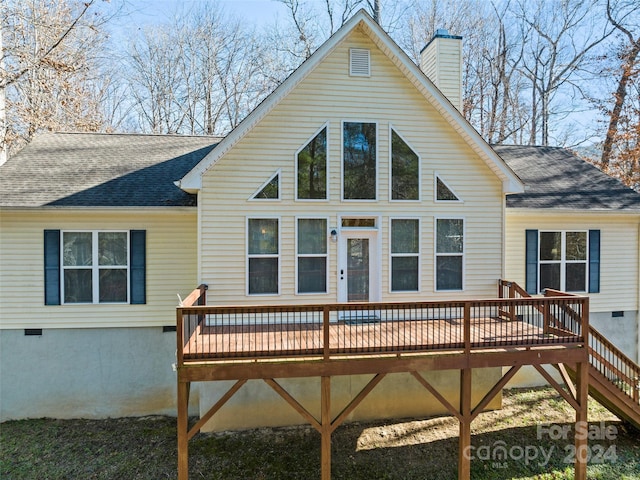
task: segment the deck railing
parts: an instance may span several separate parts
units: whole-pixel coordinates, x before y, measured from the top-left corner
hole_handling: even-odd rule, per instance
[[[597,330],[589,325],[588,330],[589,360],[590,366],[596,370],[614,384],[636,404],[640,404],[640,366],[628,357]],[[499,281],[499,296],[511,298],[530,298],[529,294],[514,282]],[[577,312],[567,309],[562,309],[560,318],[565,319],[571,322],[580,321]],[[545,296],[566,296],[570,294],[554,290],[546,289]],[[555,325],[562,323],[552,316],[549,321]]]
[[[640,404],[640,366],[625,355],[599,332],[591,327],[589,338],[589,355],[590,365],[614,384],[623,392],[632,399],[635,404]]]
[[[369,355],[415,353],[435,351],[471,351],[488,349],[550,345],[572,345],[584,343],[585,315],[588,310],[588,298],[561,294],[537,298],[516,297],[479,300],[436,302],[352,303],[305,305],[250,306],[205,306],[206,287],[200,286],[177,308],[179,364],[192,361],[294,357],[322,357],[326,359],[348,355]]]

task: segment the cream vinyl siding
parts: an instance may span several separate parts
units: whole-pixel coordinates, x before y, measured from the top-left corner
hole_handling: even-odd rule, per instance
[[[462,103],[461,83],[462,73],[462,40],[458,39],[436,37],[425,49],[421,56],[422,68],[426,74],[434,83],[447,97],[455,107],[459,110]]]
[[[178,302],[177,293],[184,297],[197,286],[197,220],[196,209],[181,209],[177,212],[161,211],[90,211],[86,209],[74,211],[64,210],[17,211],[3,210],[0,214],[0,261],[2,265],[0,276],[0,306],[1,328],[48,328],[131,327],[175,325],[175,308]],[[45,229],[76,230],[146,230],[146,305],[115,304],[65,305],[44,306],[44,233]]]
[[[328,242],[329,268],[329,293],[317,295],[295,295],[295,216],[328,217],[328,229],[339,229],[338,216],[381,216],[381,226],[378,237],[381,255],[380,270],[382,300],[412,300],[495,296],[497,282],[502,272],[502,229],[503,207],[502,183],[486,165],[380,50],[362,32],[353,32],[328,57],[221,159],[204,174],[200,193],[201,225],[201,279],[209,284],[208,303],[236,304],[275,303],[308,303],[337,301],[337,243]],[[377,201],[341,201],[342,121],[377,122]],[[278,215],[280,219],[281,287],[279,296],[245,296],[246,274],[245,217]],[[420,294],[389,293],[389,217],[421,218],[421,273]],[[465,217],[465,290],[461,292],[435,293],[433,270],[434,235],[433,228],[435,217]],[[295,201],[296,152],[326,123],[327,128],[328,160],[328,199],[317,201]],[[421,158],[421,202],[389,202],[390,162],[390,124],[407,141]],[[349,77],[349,48],[368,48],[371,52],[371,77]],[[277,169],[281,171],[280,202],[246,201]],[[434,175],[435,171],[464,199],[464,203],[444,204],[434,202]]]
[[[525,288],[525,230],[530,229],[553,231],[582,231],[596,229],[601,231],[600,246],[601,251],[600,266],[600,292],[587,294],[590,298],[590,308],[591,312],[633,311],[638,310],[639,282],[639,242],[638,235],[640,219],[638,215],[617,214],[613,212],[601,213],[574,212],[566,213],[558,213],[548,210],[507,209],[506,222],[507,227],[506,240],[506,279],[516,282]]]

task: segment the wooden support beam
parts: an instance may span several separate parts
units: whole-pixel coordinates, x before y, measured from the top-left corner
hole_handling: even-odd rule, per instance
[[[589,365],[587,361],[576,364],[576,387],[578,408],[576,408],[576,421],[575,436],[574,440],[575,444],[575,480],[586,480],[587,476],[588,444],[588,435],[585,435],[588,423],[588,405]]]
[[[178,480],[188,480],[188,409],[190,386],[190,382],[181,382],[178,374],[177,395],[177,428],[178,458]]]
[[[238,391],[240,387],[246,383],[247,379],[240,379],[213,405],[205,415],[201,417],[198,421],[188,432],[188,441],[196,434],[200,431],[200,430],[213,415],[218,412],[223,405]]]
[[[461,415],[459,433],[459,449],[458,480],[470,480],[471,470],[471,458],[470,454],[471,440],[471,389],[472,369],[462,369],[460,372],[460,411]]]
[[[580,406],[576,398],[572,397],[553,377],[544,369],[542,365],[534,365],[534,367],[549,383],[574,409],[579,410]]]
[[[568,373],[564,363],[554,364],[554,366],[559,372],[565,384],[571,393],[573,398],[577,398],[577,394],[576,389]]]
[[[321,425],[313,415],[307,410],[284,389],[281,385],[277,383],[274,379],[267,378],[263,380],[274,390],[286,401],[299,413],[319,432],[322,433],[322,429]]]
[[[475,419],[479,413],[481,413],[488,404],[503,388],[506,384],[517,372],[522,366],[516,365],[509,369],[494,386],[483,398],[476,406],[471,412],[470,418],[472,422]]]
[[[331,377],[323,376],[321,379],[321,480],[331,480],[331,422]]]
[[[379,383],[384,378],[386,374],[378,374],[374,376],[360,392],[343,410],[332,422],[331,428],[331,432],[335,431],[336,428],[341,425],[346,418]]]
[[[191,363],[187,362],[181,374],[183,381],[203,381],[249,379],[310,377],[388,373],[400,373],[414,371],[441,370],[459,370],[465,368],[485,368],[503,366],[563,363],[574,363],[582,360],[585,350],[581,347],[570,347],[554,346],[549,348],[521,349],[510,351],[499,351],[476,352],[465,356],[462,351],[444,352],[437,352],[430,354],[403,354],[400,359],[396,355],[390,356],[380,355],[376,357],[349,357],[325,361],[321,359],[304,359],[304,361],[289,361],[267,360],[233,362]]]
[[[460,412],[450,403],[419,373],[415,371],[411,371],[411,375],[439,401],[446,409],[460,421],[462,421],[462,416]]]

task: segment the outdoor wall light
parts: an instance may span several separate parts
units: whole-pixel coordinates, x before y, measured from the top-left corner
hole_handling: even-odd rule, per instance
[[[338,242],[337,241],[337,231],[334,229],[330,231],[331,241],[334,243]]]

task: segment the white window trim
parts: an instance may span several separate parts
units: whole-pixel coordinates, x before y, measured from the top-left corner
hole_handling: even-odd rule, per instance
[[[130,237],[129,230],[72,230],[61,230],[60,237],[60,305],[88,305],[92,304],[111,305],[118,305],[129,304],[130,300],[131,279],[130,278]],[[126,256],[127,260],[126,269],[127,286],[126,291],[126,300],[121,302],[99,302],[99,273],[101,269],[124,269],[124,266],[100,266],[98,263],[98,237],[99,233],[125,233],[127,241],[127,249]],[[92,266],[64,266],[64,233],[92,233]],[[84,269],[92,271],[92,302],[73,302],[69,303],[65,302],[65,284],[64,277],[66,269]]]
[[[379,125],[377,121],[369,120],[359,120],[343,119],[341,122],[341,127],[340,158],[341,156],[340,169],[341,175],[340,177],[341,201],[351,203],[355,202],[370,203],[375,203],[379,201],[379,169],[380,165],[379,152]],[[376,167],[375,190],[375,199],[344,199],[344,173],[344,127],[345,123],[368,123],[375,124],[376,138],[375,152],[376,158],[376,162],[375,169]],[[366,217],[358,217],[362,219]]]
[[[295,187],[295,194],[294,192],[295,201],[316,203],[319,202],[328,202],[330,199],[330,190],[329,186],[330,172],[330,159],[329,155],[330,147],[330,122],[328,121],[318,128],[312,136],[308,138],[305,142],[294,154],[295,182],[294,189]],[[326,199],[304,199],[298,198],[298,155],[321,131],[326,127],[326,166],[325,183]]]
[[[277,169],[275,173],[269,177],[270,178],[266,181],[249,197],[248,201],[269,202],[279,202],[281,199],[281,169]],[[261,198],[256,197],[277,175],[278,179],[278,197],[273,199]]]
[[[389,272],[389,294],[415,293],[420,293],[422,290],[422,243],[420,240],[422,237],[422,223],[420,217],[389,217],[389,266],[388,268]],[[393,231],[392,226],[393,220],[416,220],[418,223],[418,235],[419,233],[418,249],[418,253],[392,253],[392,235]],[[418,257],[418,290],[393,290],[392,286],[393,281],[392,259],[395,257]]]
[[[560,291],[569,292],[566,287],[566,264],[585,264],[585,290],[571,290],[571,293],[587,293],[589,288],[589,230],[564,230],[556,229],[554,230],[538,230],[538,250],[537,255],[538,259],[537,270],[537,291],[542,294],[540,285],[541,279],[541,275],[540,268],[542,264],[560,264]],[[561,260],[540,260],[541,237],[541,233],[561,233]],[[566,260],[566,233],[586,233],[586,260]]]
[[[436,170],[433,178],[434,198],[434,202],[441,204],[460,204],[465,202],[461,197],[443,178]],[[437,182],[438,178],[457,198],[457,200],[438,200],[437,195],[438,194],[437,189]]]
[[[267,216],[254,215],[245,217],[245,295],[251,297],[270,297],[279,296],[281,293],[281,273],[282,263],[281,259],[282,243],[282,224],[281,217],[277,216]],[[275,219],[278,223],[278,254],[253,254],[249,255],[249,219]],[[257,294],[253,293],[249,293],[249,258],[277,258],[278,262],[277,285],[277,293],[263,293]]]
[[[330,270],[329,250],[331,241],[330,236],[329,218],[322,216],[295,216],[295,223],[295,289],[296,295],[329,295],[329,274]],[[325,254],[298,254],[299,228],[298,220],[301,219],[325,220],[326,224],[326,230],[325,234],[327,239],[327,248]],[[299,274],[298,261],[300,257],[311,258],[316,258],[325,257],[325,266],[326,270],[325,283],[325,292],[298,292],[298,286]]]
[[[445,215],[443,216],[438,216],[434,217],[434,226],[433,233],[434,231],[433,251],[434,253],[433,270],[434,292],[463,292],[466,288],[466,252],[467,236],[466,232],[467,224],[465,216],[449,216]],[[463,246],[462,253],[437,253],[437,241],[438,235],[437,226],[438,220],[463,220]],[[440,256],[451,256],[453,257],[462,256],[462,289],[437,289],[437,258]]]
[[[413,202],[413,203],[420,202],[422,198],[422,157],[410,142],[390,123],[389,128],[388,142],[389,144],[388,154],[389,162],[389,188],[388,197],[390,202],[406,203]],[[414,200],[407,200],[393,199],[392,196],[393,184],[392,151],[393,147],[392,140],[392,131],[401,138],[418,157],[418,199]]]

